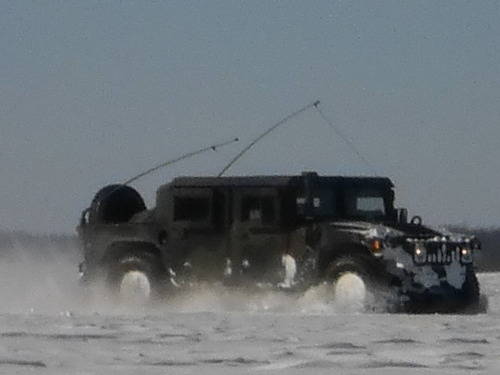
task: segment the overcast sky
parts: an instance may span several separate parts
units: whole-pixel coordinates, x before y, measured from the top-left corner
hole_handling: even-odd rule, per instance
[[[152,206],[157,185],[179,175],[212,175],[222,169],[225,163],[253,138],[282,117],[318,98],[323,110],[376,168],[378,174],[390,176],[396,184],[398,205],[408,207],[411,214],[421,214],[429,224],[463,223],[478,226],[499,226],[500,220],[500,7],[499,1],[203,1],[0,1],[0,227],[37,232],[73,232],[81,210],[88,205],[94,193],[104,185],[126,179],[155,164],[209,144],[240,136],[241,143],[172,166],[134,184]],[[308,111],[267,137],[230,170],[227,174],[290,174],[312,169],[324,174],[368,175],[372,172],[320,118],[315,111]]]

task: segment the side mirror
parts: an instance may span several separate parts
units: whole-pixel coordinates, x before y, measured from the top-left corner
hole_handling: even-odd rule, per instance
[[[418,216],[413,216],[410,223],[414,225],[418,225],[418,226],[422,225],[422,219],[421,217],[417,215]]]
[[[408,223],[408,210],[405,208],[400,208],[396,210],[397,216],[397,221],[402,224],[404,224]]]

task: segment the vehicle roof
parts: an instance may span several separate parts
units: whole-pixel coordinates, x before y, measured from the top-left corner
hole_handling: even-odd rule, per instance
[[[170,185],[176,187],[274,187],[301,186],[304,179],[304,174],[302,175],[272,175],[240,176],[218,177],[192,177],[184,176],[175,178]],[[387,187],[393,187],[392,181],[386,177],[362,177],[340,176],[321,176],[314,174],[315,182],[320,185],[329,184],[348,186],[350,185],[354,186],[365,185]]]

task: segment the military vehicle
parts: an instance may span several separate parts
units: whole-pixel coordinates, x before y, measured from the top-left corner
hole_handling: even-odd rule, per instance
[[[210,177],[178,177],[158,189],[155,207],[148,209],[137,191],[128,185],[109,185],[96,194],[89,208],[83,212],[78,230],[83,249],[82,279],[85,283],[93,281],[104,283],[113,295],[119,296],[129,288],[140,291],[148,300],[168,300],[169,295],[202,282],[220,283],[229,287],[266,288],[302,293],[317,284],[331,289],[334,297],[336,285],[346,276],[354,276],[363,282],[370,295],[380,296],[389,311],[439,312],[479,311],[484,308],[474,268],[474,258],[480,249],[480,242],[474,237],[438,231],[423,225],[421,217],[416,216],[407,221],[407,210],[394,207],[395,194],[392,180],[382,177],[359,177],[321,176],[314,172],[305,172],[300,175],[284,176]],[[369,310],[368,298],[362,297]]]

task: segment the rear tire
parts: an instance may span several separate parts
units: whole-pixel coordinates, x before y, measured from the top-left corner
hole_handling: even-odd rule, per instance
[[[159,300],[163,291],[163,281],[164,269],[159,258],[153,254],[138,252],[132,252],[122,256],[116,261],[112,263],[109,267],[106,283],[114,298],[120,303],[134,305],[145,305]]]

